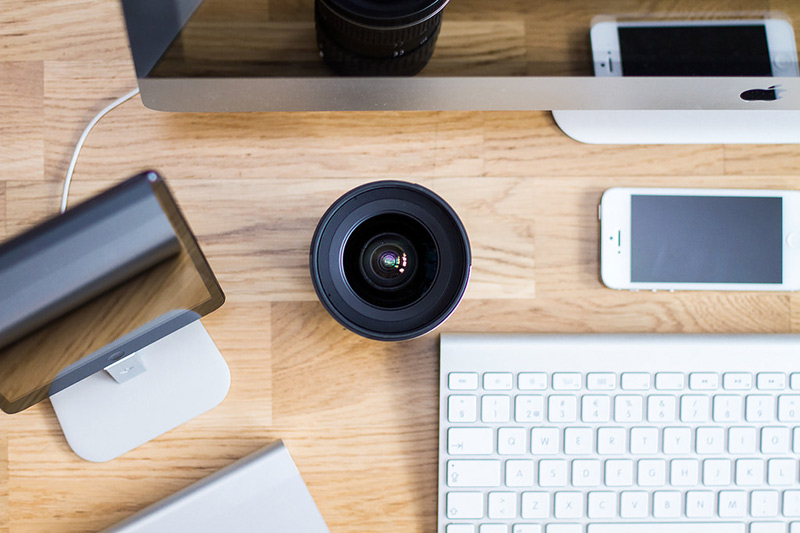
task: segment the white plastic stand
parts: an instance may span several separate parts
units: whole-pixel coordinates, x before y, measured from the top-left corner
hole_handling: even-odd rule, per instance
[[[113,459],[211,409],[220,403],[226,395],[230,384],[230,374],[227,364],[202,324],[197,320],[148,346],[50,397],[58,419],[68,443],[78,456],[90,461],[101,462]]]
[[[791,144],[800,143],[800,111],[793,110],[617,110],[561,110],[552,112],[556,123],[565,134],[579,142],[593,144]]]

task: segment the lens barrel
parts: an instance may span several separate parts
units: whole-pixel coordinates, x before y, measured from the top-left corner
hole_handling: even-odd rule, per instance
[[[460,220],[450,206],[436,194],[419,185],[398,181],[380,181],[361,186],[345,194],[330,207],[320,220],[311,243],[310,268],[313,285],[322,304],[336,320],[352,331],[369,338],[386,341],[411,339],[432,330],[447,318],[459,303],[467,284],[471,263],[471,255],[468,237]]]
[[[319,51],[325,62],[338,74],[362,76],[411,76],[422,70],[432,55],[441,24],[442,10],[450,0],[315,0],[315,21]]]

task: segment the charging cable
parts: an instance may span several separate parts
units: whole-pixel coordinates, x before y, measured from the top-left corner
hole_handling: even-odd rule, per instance
[[[101,110],[89,123],[84,130],[76,145],[66,173],[62,192],[60,210],[62,214],[66,211],[69,191],[75,166],[81,149],[89,133],[96,124],[110,111],[132,98],[140,92],[138,87],[117,99]]]

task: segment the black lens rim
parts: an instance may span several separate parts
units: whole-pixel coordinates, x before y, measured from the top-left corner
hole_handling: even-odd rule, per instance
[[[400,28],[419,24],[439,13],[448,4],[450,0],[402,0],[391,2],[377,2],[366,0],[315,0],[340,17],[351,23],[370,28]]]
[[[466,288],[471,268],[471,252],[468,238],[463,225],[453,209],[435,193],[419,185],[400,181],[379,181],[360,186],[343,195],[328,209],[319,222],[311,242],[309,264],[313,286],[323,306],[343,326],[367,338],[385,341],[407,340],[427,333],[443,322],[457,306]],[[439,264],[435,278],[428,292],[415,303],[396,309],[379,308],[364,301],[353,292],[345,277],[342,261],[344,247],[354,228],[367,219],[383,213],[395,213],[412,217],[425,227],[433,238],[439,253]]]

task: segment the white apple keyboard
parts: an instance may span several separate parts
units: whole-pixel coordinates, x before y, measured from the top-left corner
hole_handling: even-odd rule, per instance
[[[441,335],[438,533],[800,533],[800,336],[784,335]]]

